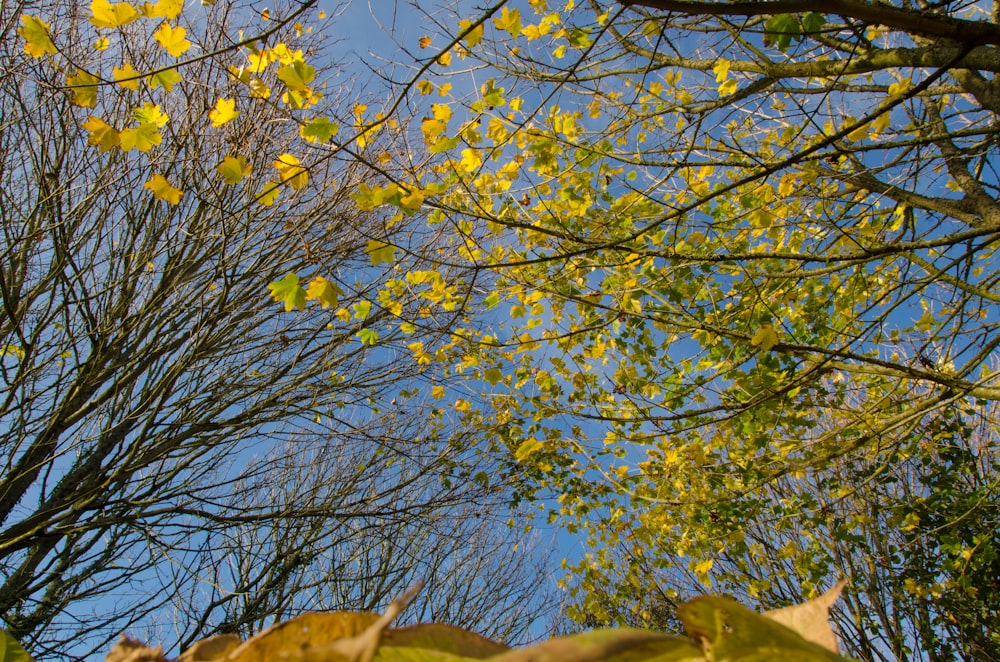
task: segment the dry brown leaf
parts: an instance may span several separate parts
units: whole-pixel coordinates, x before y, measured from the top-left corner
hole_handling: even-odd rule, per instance
[[[839,653],[836,636],[830,624],[829,615],[829,609],[835,603],[846,584],[846,580],[841,580],[822,595],[810,601],[781,609],[764,612],[764,616],[783,625],[796,632],[805,639],[821,646],[835,653]]]
[[[176,662],[210,662],[216,660],[221,660],[229,653],[237,648],[243,643],[239,636],[232,634],[222,634],[199,641],[194,644],[178,657]]]
[[[123,634],[118,642],[116,642],[105,658],[105,662],[166,662],[166,658],[163,656],[162,647],[151,648],[147,646],[142,642],[130,638]]]

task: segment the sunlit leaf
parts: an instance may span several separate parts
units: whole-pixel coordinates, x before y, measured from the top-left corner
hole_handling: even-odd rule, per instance
[[[137,73],[134,69],[131,64],[126,62],[122,67],[113,67],[113,76],[115,81],[119,81],[118,85],[126,89],[134,91],[138,90],[140,86],[140,80]]]
[[[301,309],[305,309],[306,299],[306,292],[300,285],[300,280],[298,275],[290,272],[281,279],[267,284],[272,297],[276,302],[283,303],[286,311],[290,311],[296,308]]]
[[[149,84],[152,89],[156,89],[158,87],[162,87],[166,92],[170,92],[175,84],[181,81],[181,76],[175,69],[165,69],[149,76]]]
[[[178,205],[183,194],[181,190],[171,186],[164,176],[160,174],[156,174],[144,184],[144,188],[149,189],[156,198],[167,202],[173,205]]]
[[[191,47],[191,42],[185,38],[186,34],[186,29],[181,26],[173,27],[165,22],[153,34],[154,39],[173,57],[179,57]]]
[[[47,54],[55,54],[57,50],[50,36],[48,24],[35,17],[27,15],[21,15],[22,26],[16,31],[25,41],[25,51],[34,58],[39,58]]]
[[[758,347],[763,351],[769,351],[774,345],[778,343],[778,335],[771,324],[763,324],[756,332],[751,340],[751,345]]]
[[[226,156],[221,163],[216,166],[216,170],[225,183],[232,185],[236,184],[252,172],[252,164],[248,163],[245,157]]]
[[[126,152],[136,149],[140,152],[147,152],[153,147],[161,144],[163,139],[156,124],[151,122],[144,122],[135,127],[131,127],[124,129],[119,133],[121,149]]]
[[[76,75],[67,77],[67,84],[72,95],[71,102],[75,106],[95,108],[97,100],[97,84],[99,80],[97,77],[82,69],[78,69]]]
[[[290,154],[281,154],[273,163],[274,167],[277,169],[282,182],[291,186],[294,190],[298,190],[304,187],[308,182],[308,171],[300,162],[297,158]]]
[[[335,308],[338,304],[339,296],[343,294],[343,290],[336,284],[318,275],[311,280],[306,291],[306,300],[315,300],[319,302],[322,308],[333,307]]]
[[[91,10],[92,16],[89,22],[100,28],[117,28],[135,21],[140,17],[139,11],[128,2],[111,3],[106,0],[91,0]]]
[[[99,147],[101,152],[105,152],[119,146],[121,142],[118,131],[111,127],[101,118],[95,116],[91,116],[83,123],[83,127],[88,131],[88,143]]]
[[[229,99],[219,98],[216,103],[215,107],[209,112],[209,117],[213,126],[218,128],[235,119],[241,113],[235,109],[235,99]]]

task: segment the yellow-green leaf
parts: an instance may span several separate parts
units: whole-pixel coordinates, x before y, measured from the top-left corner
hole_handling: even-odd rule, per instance
[[[97,94],[97,87],[96,85],[99,81],[97,77],[81,69],[77,69],[77,75],[67,77],[67,85],[70,89],[72,96],[71,103],[76,106],[92,108],[96,106]]]
[[[283,303],[286,311],[290,311],[295,308],[304,309],[306,301],[306,292],[300,285],[300,280],[298,275],[290,272],[281,279],[270,283],[268,287],[274,300]]]
[[[277,198],[280,192],[280,183],[272,180],[264,183],[260,191],[257,196],[257,201],[264,206],[271,206]]]
[[[181,76],[175,69],[168,69],[152,74],[149,78],[149,84],[152,89],[162,86],[165,91],[169,92],[175,84],[181,81]]]
[[[305,91],[309,89],[309,85],[315,77],[315,68],[300,60],[295,60],[289,64],[278,69],[277,76],[289,89],[296,91]]]
[[[338,131],[338,125],[325,117],[320,117],[310,120],[300,127],[300,136],[307,141],[317,143],[323,144],[329,141]]]
[[[156,174],[144,184],[144,188],[149,189],[156,198],[167,202],[173,205],[177,205],[183,194],[181,190],[174,187],[169,183],[163,175]]]
[[[154,146],[162,143],[162,137],[155,123],[147,122],[139,124],[137,127],[126,128],[119,133],[122,150],[127,152],[135,149],[141,152],[147,152]]]
[[[47,54],[53,54],[57,52],[56,48],[49,34],[49,25],[37,18],[27,15],[21,15],[22,27],[18,29],[18,33],[25,41],[25,50],[32,58],[39,58]]]
[[[778,341],[778,335],[771,324],[762,324],[751,340],[751,345],[759,347],[763,351],[769,351]]]
[[[252,172],[252,164],[247,163],[246,158],[242,156],[237,157],[233,156],[226,156],[221,163],[216,166],[217,171],[224,182],[231,185],[235,185],[244,177],[248,175]]]
[[[395,246],[373,239],[368,242],[366,251],[370,256],[371,262],[373,266],[383,263],[391,264],[395,259],[394,255],[396,248]]]

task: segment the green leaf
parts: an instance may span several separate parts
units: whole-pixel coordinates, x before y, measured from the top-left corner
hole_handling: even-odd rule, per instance
[[[5,631],[0,630],[0,662],[32,662],[32,658],[28,654],[12,636]]]
[[[279,280],[270,283],[268,287],[271,291],[271,296],[275,301],[284,303],[286,311],[291,311],[293,308],[304,309],[306,301],[306,291],[300,285],[300,280],[297,274],[289,272],[286,276]]]
[[[783,52],[789,47],[793,36],[800,40],[802,37],[802,26],[799,20],[795,15],[789,14],[779,14],[771,17],[765,24],[765,28],[766,32],[764,40],[765,45],[777,45],[778,49]]]

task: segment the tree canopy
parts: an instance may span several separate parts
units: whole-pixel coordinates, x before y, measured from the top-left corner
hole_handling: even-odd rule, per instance
[[[432,587],[412,610],[517,640],[532,619],[523,614],[542,588],[534,549],[513,550],[526,536],[501,524],[510,516],[502,491],[457,477],[490,468],[457,421],[426,425],[422,399],[390,407],[392,395],[405,388],[419,391],[426,378],[396,351],[399,329],[373,342],[383,314],[370,304],[393,275],[372,262],[369,243],[386,234],[384,214],[360,211],[348,195],[370,175],[342,158],[300,166],[312,143],[327,140],[335,125],[295,122],[295,108],[350,115],[355,99],[313,91],[305,82],[334,76],[336,70],[304,64],[302,51],[316,47],[320,34],[298,23],[310,6],[273,7],[275,21],[235,2],[190,8],[168,1],[153,5],[56,2],[3,5],[0,87],[0,298],[0,611],[4,629],[40,657],[83,657],[103,650],[124,631],[185,647],[214,632],[250,633],[307,609],[379,609],[419,578]],[[309,289],[286,307],[319,304],[296,315],[266,302],[298,284],[298,271]],[[416,245],[432,245],[435,236],[411,225],[397,228]],[[275,46],[265,54],[248,46],[266,39]],[[434,350],[436,330],[426,326],[425,341]],[[399,299],[400,310],[416,307],[417,301]],[[324,186],[305,186],[310,175]]]

